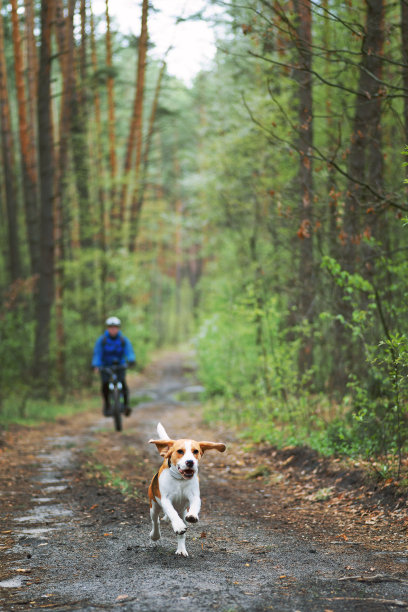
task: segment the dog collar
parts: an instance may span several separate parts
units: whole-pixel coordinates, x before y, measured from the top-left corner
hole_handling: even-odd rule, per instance
[[[174,471],[170,458],[168,458],[168,463],[169,471],[172,476],[173,477],[177,479],[183,479],[183,477],[179,472],[177,469],[177,467]]]

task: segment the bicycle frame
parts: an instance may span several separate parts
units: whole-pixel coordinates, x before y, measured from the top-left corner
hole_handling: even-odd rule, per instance
[[[118,378],[118,371],[126,369],[126,365],[122,365],[112,364],[111,366],[107,366],[100,368],[101,371],[106,372],[109,376],[108,387],[109,385],[110,405],[112,411],[112,415],[114,419],[115,427],[116,431],[121,431],[122,429],[123,396],[123,384]]]

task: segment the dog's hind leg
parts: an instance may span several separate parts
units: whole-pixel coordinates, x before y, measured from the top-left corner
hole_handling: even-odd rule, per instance
[[[160,508],[158,504],[154,501],[152,501],[152,505],[150,510],[150,514],[152,522],[152,530],[150,533],[150,537],[152,541],[156,541],[160,539],[161,536],[159,520]]]

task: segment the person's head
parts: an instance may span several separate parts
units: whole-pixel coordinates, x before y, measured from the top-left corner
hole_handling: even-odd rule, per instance
[[[121,323],[120,319],[118,317],[112,316],[113,317],[108,317],[105,323],[106,323],[107,330],[110,336],[114,337],[118,334],[120,329]]]

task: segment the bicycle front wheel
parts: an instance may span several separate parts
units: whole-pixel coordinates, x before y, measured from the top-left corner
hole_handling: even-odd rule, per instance
[[[122,431],[122,414],[121,410],[120,391],[116,385],[113,392],[114,399],[113,406],[113,413],[114,423],[116,431]]]

